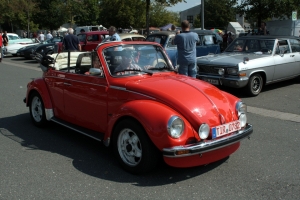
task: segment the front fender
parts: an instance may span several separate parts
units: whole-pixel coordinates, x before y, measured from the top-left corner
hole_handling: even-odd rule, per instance
[[[28,83],[27,87],[26,102],[26,106],[29,106],[29,101],[30,95],[34,92],[38,92],[40,95],[43,101],[45,109],[51,109],[53,108],[51,100],[49,93],[49,91],[45,82],[42,78],[37,78],[39,79],[35,79],[29,83]]]
[[[155,101],[149,100],[137,100],[135,101],[131,101],[126,103],[121,106],[117,113],[114,114],[109,121],[108,126],[108,133],[111,135],[113,128],[118,122],[120,120],[125,117],[131,117],[138,121],[144,128],[147,133],[149,137],[159,150],[162,150],[163,148],[186,144],[187,140],[198,136],[188,121],[180,114],[171,108],[161,103]],[[176,139],[169,136],[167,129],[168,120],[175,115],[181,117],[185,124],[184,132],[180,138]],[[108,134],[106,138],[110,137]]]

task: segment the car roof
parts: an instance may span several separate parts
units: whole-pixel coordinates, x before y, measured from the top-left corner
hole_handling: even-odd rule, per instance
[[[191,32],[194,32],[198,34],[207,34],[205,35],[210,34],[208,35],[214,34],[214,32],[210,30],[206,30],[194,29],[190,29]]]
[[[121,39],[129,37],[140,37],[145,38],[143,35],[131,33],[121,33],[118,35],[122,38]]]
[[[299,37],[293,36],[285,36],[269,35],[249,35],[245,36],[242,36],[237,39],[300,39]]]
[[[158,35],[165,35],[166,36],[173,35],[177,32],[173,31],[160,31],[150,34],[149,35],[149,36]]]
[[[89,35],[102,34],[107,34],[110,32],[106,31],[91,31],[87,32],[79,33],[76,35],[81,35],[79,34],[84,35],[82,34]]]

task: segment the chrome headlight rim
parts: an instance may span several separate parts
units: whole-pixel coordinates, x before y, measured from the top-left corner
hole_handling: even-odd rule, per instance
[[[199,137],[203,140],[208,138],[210,131],[210,126],[208,124],[204,123],[200,125],[198,132]]]
[[[177,139],[183,134],[184,128],[184,121],[178,116],[175,115],[171,117],[168,121],[167,127],[168,133],[171,137]]]
[[[218,68],[218,74],[222,76],[223,74],[224,76],[225,72],[224,68]]]

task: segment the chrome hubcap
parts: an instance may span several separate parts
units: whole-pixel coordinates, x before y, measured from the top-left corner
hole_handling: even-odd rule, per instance
[[[117,143],[118,149],[119,154],[122,160],[127,164],[131,166],[134,166],[138,165],[141,160],[142,156],[142,148],[141,143],[137,135],[130,129],[123,129],[119,135]]]
[[[32,100],[31,106],[31,110],[32,116],[36,122],[40,122],[42,119],[43,112],[42,107],[42,103],[39,97],[35,96]]]

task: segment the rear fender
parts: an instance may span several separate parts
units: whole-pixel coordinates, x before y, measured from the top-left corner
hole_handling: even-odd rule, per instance
[[[134,101],[128,102],[121,106],[117,113],[113,114],[109,121],[108,126],[108,130],[104,140],[111,138],[115,125],[120,121],[125,118],[132,118],[139,122],[143,126],[149,137],[159,150],[162,150],[163,148],[181,145],[186,144],[187,138],[195,138],[195,133],[192,128],[189,122],[185,120],[183,116],[171,108],[161,103],[149,100],[138,100]],[[180,138],[176,139],[169,136],[167,129],[167,125],[170,118],[175,115],[181,117],[185,124],[184,132]]]
[[[41,78],[34,80],[27,85],[26,105],[28,108],[30,101],[29,103],[29,99],[32,93],[37,92],[39,93],[43,101],[45,109],[51,109],[53,108],[51,100],[49,93],[49,91],[44,80]]]

